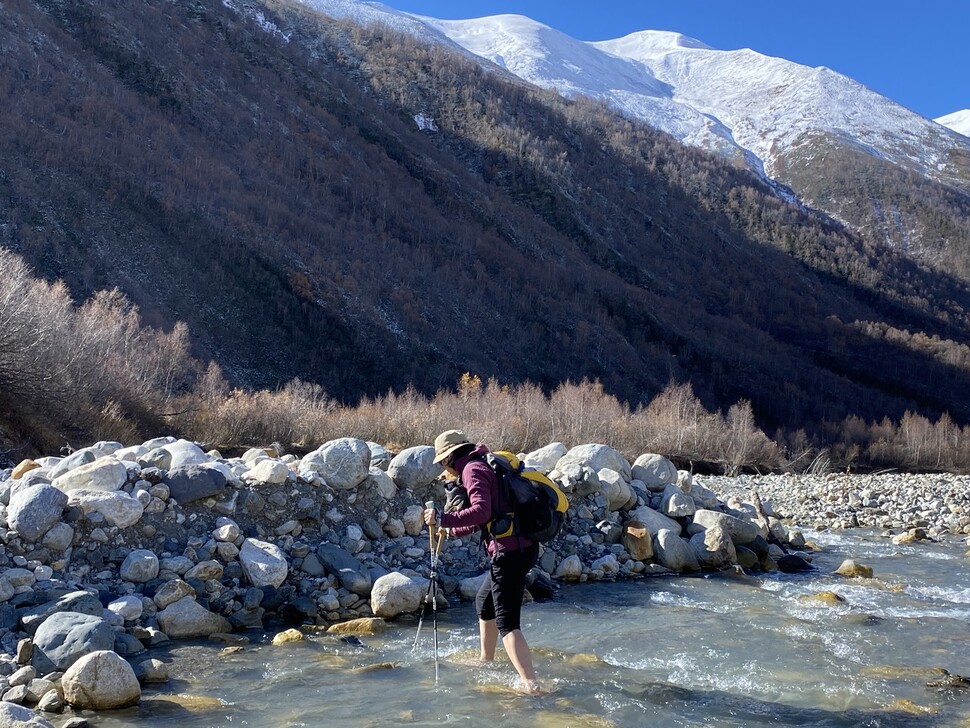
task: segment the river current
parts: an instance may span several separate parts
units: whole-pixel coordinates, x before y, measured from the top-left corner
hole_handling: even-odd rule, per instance
[[[814,556],[816,571],[801,575],[650,577],[639,581],[562,586],[553,600],[524,606],[523,623],[546,693],[533,697],[513,692],[513,670],[503,656],[488,668],[477,665],[477,623],[472,607],[463,604],[438,613],[438,680],[437,685],[430,614],[415,642],[417,620],[398,620],[383,635],[346,639],[325,635],[281,646],[258,641],[230,655],[213,645],[177,643],[151,654],[169,664],[170,683],[145,688],[140,706],[123,711],[85,715],[95,725],[181,726],[486,726],[493,728],[532,726],[923,726],[970,727],[970,684],[958,678],[970,675],[970,559],[963,541],[898,546],[870,531],[805,534],[824,549]],[[873,567],[874,579],[845,579],[832,573],[846,557]]]

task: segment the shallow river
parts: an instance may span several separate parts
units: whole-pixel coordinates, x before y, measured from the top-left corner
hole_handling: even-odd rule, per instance
[[[970,560],[963,542],[898,547],[865,531],[848,534],[805,534],[825,548],[814,557],[818,571],[807,575],[674,577],[562,587],[554,600],[524,607],[524,630],[535,651],[537,669],[548,693],[532,697],[512,692],[512,668],[504,659],[485,669],[476,665],[477,630],[474,612],[467,604],[439,613],[439,683],[435,685],[432,631],[427,620],[414,652],[416,621],[398,622],[380,637],[363,637],[358,646],[326,635],[279,647],[257,643],[234,655],[221,655],[219,647],[181,644],[154,655],[168,662],[173,681],[160,687],[147,686],[138,709],[86,716],[98,726],[330,726],[596,726],[970,726],[970,687],[929,687],[949,674],[970,676]],[[853,558],[874,568],[873,580],[848,580],[831,574],[845,558]],[[846,600],[835,604],[814,596],[833,591]]]

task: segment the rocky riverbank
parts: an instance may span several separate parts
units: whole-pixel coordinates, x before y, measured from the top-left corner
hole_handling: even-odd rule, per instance
[[[104,441],[64,457],[41,458],[0,473],[0,717],[28,716],[70,723],[71,708],[105,709],[137,703],[144,683],[166,681],[167,668],[150,650],[173,639],[200,638],[232,646],[272,634],[282,641],[323,629],[377,629],[383,620],[419,610],[428,585],[430,552],[421,503],[444,500],[443,484],[430,447],[415,447],[393,455],[380,445],[347,438],[329,442],[301,458],[258,447],[231,459],[187,441],[159,438],[133,447]],[[771,507],[805,525],[869,525],[862,516],[884,519],[876,525],[901,529],[928,521],[935,528],[967,532],[965,481],[941,480],[917,498],[893,492],[907,481],[858,481],[854,491],[839,480],[693,478],[659,455],[645,454],[632,463],[608,446],[585,445],[569,449],[557,443],[524,456],[527,465],[548,473],[566,490],[570,500],[566,531],[545,547],[529,586],[534,598],[548,596],[557,581],[588,581],[729,568],[750,571],[811,569],[810,558],[789,552],[805,543],[800,534],[772,515]],[[443,593],[454,599],[473,596],[486,562],[477,538],[444,542],[440,571]]]
[[[742,500],[750,499],[755,492],[767,500],[780,518],[814,529],[874,528],[887,530],[899,542],[915,535],[932,538],[970,534],[970,476],[946,474],[910,474],[890,473],[873,475],[828,474],[823,476],[777,475],[756,476],[747,475],[736,478],[706,477],[705,483],[726,497],[733,496]]]

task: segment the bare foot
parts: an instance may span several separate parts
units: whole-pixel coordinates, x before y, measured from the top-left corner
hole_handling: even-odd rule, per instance
[[[535,695],[542,693],[542,687],[538,680],[529,680],[527,681],[519,680],[519,687],[520,691],[526,694]]]

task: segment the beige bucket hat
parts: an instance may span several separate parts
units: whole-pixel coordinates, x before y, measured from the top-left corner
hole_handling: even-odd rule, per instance
[[[453,452],[462,446],[472,444],[468,439],[464,432],[457,430],[448,430],[437,436],[434,443],[435,454],[434,463],[440,463],[447,459]]]

